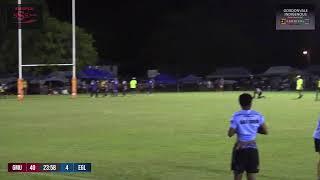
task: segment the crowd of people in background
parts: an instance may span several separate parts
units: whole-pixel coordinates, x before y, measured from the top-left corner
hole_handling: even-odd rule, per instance
[[[151,78],[147,80],[140,78],[138,79],[134,77],[129,79],[122,79],[116,78],[105,80],[83,79],[79,79],[78,84],[78,93],[87,93],[93,97],[104,96],[117,96],[121,95],[124,96],[130,93],[134,94],[138,92],[142,92],[151,93],[156,90],[158,92],[177,92],[200,91],[255,91],[256,96],[260,98],[262,97],[262,91],[296,90],[296,82],[303,80],[303,90],[315,90],[320,91],[319,77],[312,77],[301,75],[301,80],[297,79],[296,76],[289,77],[285,76],[281,77],[276,76],[272,77],[260,77],[255,76],[243,78],[238,78],[234,79],[221,77],[212,79],[204,79],[194,83],[185,84],[179,81],[175,84],[167,84]],[[23,85],[24,87],[24,94],[46,94],[50,95],[63,94],[70,94],[71,82],[34,84],[34,81],[25,80]],[[17,85],[15,80],[8,82],[2,81],[0,84],[0,95],[9,94],[15,94],[17,91]],[[298,96],[302,98],[302,94]]]
[[[154,79],[150,79],[147,81],[142,81],[138,82],[138,80],[134,77],[129,81],[124,79],[121,81],[117,78],[110,80],[98,80],[84,81],[80,82],[80,89],[84,90],[84,92],[89,93],[91,97],[95,98],[100,96],[102,97],[111,96],[115,97],[120,95],[125,96],[129,93],[134,95],[138,92],[145,92],[149,94],[153,93],[156,86],[156,83]],[[270,90],[265,83],[266,80],[262,78],[258,79],[251,78],[243,81],[246,85],[246,89],[238,89],[241,90],[253,90],[253,98],[265,98],[262,91]],[[303,97],[303,91],[306,90],[304,77],[299,75],[294,78],[293,85],[298,94],[297,100]],[[216,91],[224,91],[229,80],[225,80],[224,78],[220,78],[214,81],[207,81],[208,88],[215,88]],[[318,95],[320,91],[320,77],[314,82],[316,89],[316,100],[318,100]],[[0,85],[0,94],[3,94],[5,91]],[[29,85],[25,84],[23,89],[26,91],[28,86]],[[288,82],[288,80],[284,79],[283,82]]]

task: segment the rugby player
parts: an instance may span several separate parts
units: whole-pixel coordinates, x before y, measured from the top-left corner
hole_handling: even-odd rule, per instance
[[[239,96],[239,103],[242,110],[235,113],[231,119],[230,123],[230,127],[228,131],[228,136],[231,137],[237,134],[237,140],[235,144],[233,149],[232,156],[231,168],[234,173],[234,180],[241,180],[244,173],[246,170],[247,180],[255,180],[256,173],[260,172],[259,171],[259,157],[257,145],[256,140],[257,133],[264,134],[268,134],[267,127],[263,116],[258,112],[251,110],[252,102],[253,97],[249,94],[245,93]]]
[[[320,117],[318,120],[317,126],[315,130],[313,135],[315,147],[315,151],[320,154]],[[320,180],[320,158],[317,165],[317,179]]]

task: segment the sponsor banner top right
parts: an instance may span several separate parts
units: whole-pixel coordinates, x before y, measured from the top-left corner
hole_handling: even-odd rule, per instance
[[[290,5],[286,4],[288,5],[282,5],[277,9],[276,20],[276,30],[315,30],[315,6],[310,4],[306,4]]]

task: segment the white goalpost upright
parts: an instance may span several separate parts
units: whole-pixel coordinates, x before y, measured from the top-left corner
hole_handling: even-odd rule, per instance
[[[72,86],[72,97],[75,97],[77,94],[77,86],[76,69],[76,11],[75,0],[72,0],[72,53],[73,65]]]
[[[72,64],[23,64],[22,53],[23,53],[22,42],[22,29],[21,20],[22,19],[18,18],[18,68],[19,74],[17,86],[17,90],[18,100],[21,101],[24,99],[24,84],[23,75],[22,70],[23,72],[23,67],[35,67],[56,66],[72,66],[72,70],[71,91],[72,97],[76,97],[77,95],[77,87],[76,66],[76,11],[75,0],[72,0]],[[19,10],[20,12],[21,3],[22,5],[22,0],[18,0],[17,2]]]
[[[23,100],[24,96],[23,87],[22,67],[22,33],[21,20],[22,19],[18,18],[18,67],[19,65],[18,73],[19,75],[17,85],[17,90],[18,100]],[[21,0],[18,0],[18,7],[20,8],[22,3]]]

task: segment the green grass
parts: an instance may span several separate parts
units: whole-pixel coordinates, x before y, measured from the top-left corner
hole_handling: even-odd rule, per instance
[[[48,180],[73,179],[145,180],[232,180],[232,173],[229,169],[231,149],[235,140],[226,136],[230,118],[233,112],[238,110],[237,97],[241,92],[226,92],[222,93],[177,93],[157,94],[150,96],[145,95],[111,98],[112,97],[94,99],[84,96],[74,99],[64,96],[28,96],[23,103],[18,103],[14,97],[7,99],[0,99],[0,179]],[[270,132],[269,136],[259,136],[258,141],[261,160],[261,171],[258,175],[258,179],[265,180],[306,180],[315,179],[316,174],[315,170],[318,156],[314,151],[312,134],[315,127],[319,111],[320,102],[314,102],[314,93],[306,93],[304,98],[300,100],[293,100],[297,95],[293,93],[266,93],[267,98],[254,101],[254,109],[262,112],[265,116]],[[92,173],[84,174],[11,174],[7,172],[7,162],[93,162]]]

